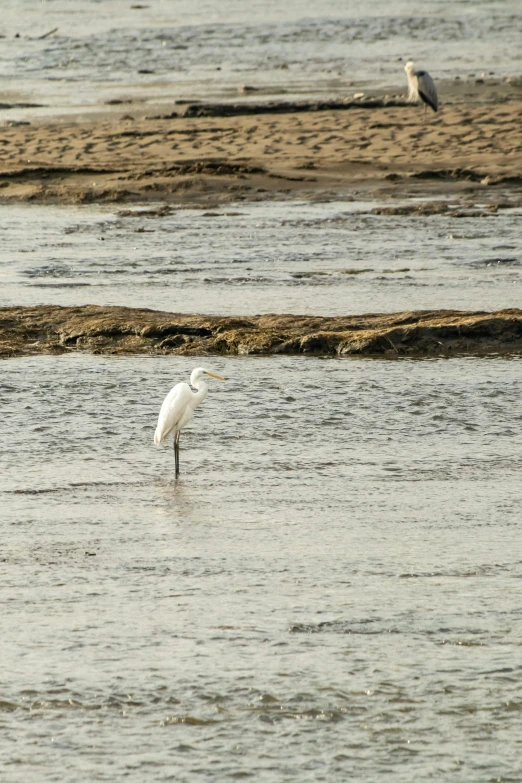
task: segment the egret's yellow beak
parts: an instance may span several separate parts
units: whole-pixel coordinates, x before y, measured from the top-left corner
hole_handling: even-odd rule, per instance
[[[205,375],[206,374],[212,377],[223,381],[227,380],[226,378],[210,372],[206,371]]]

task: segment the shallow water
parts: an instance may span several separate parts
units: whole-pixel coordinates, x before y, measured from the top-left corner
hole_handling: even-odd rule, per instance
[[[519,540],[522,402],[519,359],[402,361],[236,358],[208,359],[211,368],[230,377],[226,383],[213,382],[207,399],[182,437],[182,479],[174,484],[172,449],[153,447],[152,436],[159,405],[169,385],[188,374],[195,360],[172,357],[114,359],[79,355],[15,359],[2,363],[1,403],[3,538],[0,596],[3,608],[2,659],[5,673],[0,705],[4,781],[105,781],[280,780],[514,781],[518,779],[522,622],[518,588],[522,574]]]
[[[494,217],[468,218],[369,215],[368,210],[376,205],[357,202],[308,203],[291,201],[232,205],[217,211],[180,210],[166,217],[120,217],[100,208],[63,208],[39,206],[11,206],[2,210],[0,268],[1,304],[118,304],[188,313],[249,314],[266,312],[341,315],[369,312],[390,312],[421,308],[494,309],[519,306],[522,288],[521,210],[504,210]]]
[[[150,0],[146,3],[131,3],[127,0],[4,0],[2,7],[2,45],[0,54],[3,100],[26,100],[43,104],[48,108],[11,112],[12,117],[100,107],[106,100],[131,98],[153,103],[178,99],[237,99],[240,86],[247,85],[259,88],[264,96],[350,95],[364,87],[405,89],[403,63],[411,56],[439,79],[493,72],[500,76],[521,74],[519,39],[521,17],[519,0],[460,2],[399,0],[391,8],[388,0],[375,0],[364,6],[354,0],[311,2],[307,0],[288,0],[284,3],[255,0],[247,4],[233,0],[207,0],[196,4],[183,0],[173,3]],[[49,38],[37,39],[56,27],[59,31]]]

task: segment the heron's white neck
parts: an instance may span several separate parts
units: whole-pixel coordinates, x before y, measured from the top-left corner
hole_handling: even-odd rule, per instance
[[[191,381],[192,386],[198,390],[194,395],[193,398],[195,402],[202,402],[208,394],[208,387],[202,378],[199,378],[193,382]]]
[[[419,100],[418,81],[415,71],[413,62],[409,61],[405,66],[405,70],[407,78],[408,86],[408,93],[407,100],[410,102],[414,102]]]

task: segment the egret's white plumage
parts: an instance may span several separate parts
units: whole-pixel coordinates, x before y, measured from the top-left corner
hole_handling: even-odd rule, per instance
[[[416,102],[420,99],[427,105],[429,105],[437,113],[438,107],[438,98],[434,82],[429,73],[424,70],[415,70],[413,61],[408,61],[404,69],[406,73],[408,82],[408,101],[412,102]]]
[[[176,478],[179,474],[179,431],[186,426],[193,416],[195,410],[204,400],[208,392],[208,387],[201,378],[204,374],[222,380],[226,379],[220,376],[201,368],[197,368],[192,371],[190,378],[190,385],[186,383],[179,383],[173,387],[166,397],[161,407],[154,436],[154,442],[157,446],[170,435],[174,434],[174,445]],[[191,386],[198,390],[193,391]]]

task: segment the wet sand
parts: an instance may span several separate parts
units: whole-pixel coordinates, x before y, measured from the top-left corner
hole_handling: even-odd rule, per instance
[[[137,104],[122,104],[96,116],[5,123],[0,136],[0,199],[56,203],[97,203],[161,201],[179,205],[208,206],[240,200],[256,200],[289,195],[307,198],[349,197],[352,193],[395,197],[428,194],[480,193],[486,200],[501,189],[520,190],[522,183],[522,138],[520,134],[522,91],[520,84],[467,86],[457,83],[442,90],[446,102],[437,115],[429,111],[424,119],[423,107],[406,104],[403,96],[317,102],[218,105],[184,104],[146,114]]]
[[[511,353],[522,354],[522,311],[517,309],[503,310],[495,313],[440,310],[340,317],[324,317],[289,315],[264,315],[248,317],[224,317],[178,314],[142,309],[97,306],[69,307],[44,306],[0,308],[0,357],[77,352],[117,355],[133,354],[220,355],[273,354],[331,356],[347,355],[396,357],[401,356],[417,357]]]

